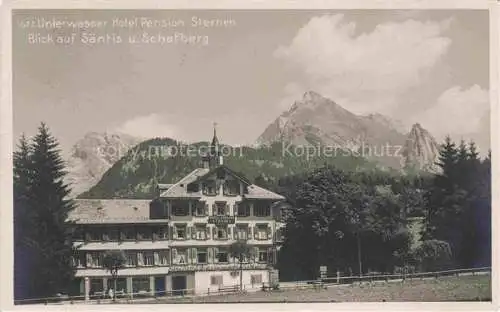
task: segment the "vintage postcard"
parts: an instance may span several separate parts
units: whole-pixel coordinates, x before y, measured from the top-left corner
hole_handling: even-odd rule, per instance
[[[325,303],[333,310],[336,304],[355,303],[470,302],[493,308],[492,156],[495,144],[491,123],[496,93],[496,31],[494,3],[478,1],[478,7],[418,7],[408,2],[408,7],[325,7],[249,6],[208,7],[98,7],[9,7],[5,12],[9,29],[3,38],[10,49],[5,77],[9,79],[3,119],[11,118],[9,135],[2,138],[3,173],[9,176],[2,195],[2,210],[10,210],[12,243],[12,304],[24,308],[36,305],[86,307],[146,304],[204,303],[273,304]]]

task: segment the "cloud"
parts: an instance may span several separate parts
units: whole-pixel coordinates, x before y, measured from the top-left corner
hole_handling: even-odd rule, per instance
[[[442,93],[434,106],[415,117],[415,121],[418,121],[435,136],[440,139],[449,134],[452,138],[459,139],[463,136],[465,140],[472,136],[480,135],[489,137],[489,117],[490,111],[488,91],[483,89],[477,85],[474,85],[464,90],[458,86],[450,88]]]
[[[179,132],[176,127],[168,123],[168,122],[165,118],[158,114],[152,114],[144,116],[139,116],[132,119],[126,121],[116,129],[116,131],[128,134],[133,136],[145,138],[161,137],[165,137],[176,138]]]
[[[403,22],[390,22],[377,25],[371,32],[356,34],[356,23],[346,22],[342,14],[313,17],[307,24],[300,29],[289,45],[279,47],[275,52],[275,57],[281,59],[293,70],[298,70],[303,74],[304,82],[297,83],[305,90],[311,89],[331,98],[348,109],[356,113],[365,113],[369,112],[390,113],[398,103],[398,97],[411,88],[419,84],[447,51],[452,41],[442,34],[450,26],[451,20],[439,22],[407,20]]]

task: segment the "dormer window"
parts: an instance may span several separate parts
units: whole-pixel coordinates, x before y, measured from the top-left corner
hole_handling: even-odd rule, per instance
[[[203,191],[204,195],[213,196],[217,195],[216,181],[210,180],[204,183]]]
[[[194,183],[187,185],[187,191],[190,192],[198,192],[199,190],[199,184],[195,183]]]
[[[229,196],[234,196],[239,195],[240,191],[240,186],[238,181],[236,180],[227,180],[224,184],[224,195]]]

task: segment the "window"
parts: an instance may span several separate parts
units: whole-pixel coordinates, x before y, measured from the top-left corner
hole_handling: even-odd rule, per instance
[[[260,240],[267,240],[268,238],[268,229],[267,225],[260,225],[255,228],[256,232],[255,233],[255,239]]]
[[[85,237],[83,228],[81,227],[77,227],[74,229],[73,236],[74,241],[84,241]]]
[[[248,226],[245,226],[239,225],[235,228],[236,232],[236,239],[241,240],[247,240],[248,238]]]
[[[206,264],[207,262],[207,250],[205,249],[197,249],[197,263],[202,264]]]
[[[134,267],[137,266],[137,253],[135,252],[127,252],[126,255],[126,266],[130,267]]]
[[[149,277],[134,277],[133,279],[132,277],[132,282],[133,292],[136,293],[149,292],[150,288],[150,282]]]
[[[204,184],[203,189],[203,193],[206,195],[213,196],[217,195],[216,186],[216,182],[212,180],[213,181],[206,181]]]
[[[236,180],[229,180],[225,182],[224,187],[224,195],[233,196],[238,195],[240,192],[240,186],[238,181]]]
[[[108,232],[108,239],[111,241],[118,241],[120,236],[120,232],[118,228],[110,228]]]
[[[217,226],[213,229],[215,229],[215,239],[222,240],[228,239],[228,231],[227,226]]]
[[[266,203],[262,203],[256,202],[254,205],[254,216],[261,217],[271,216],[270,215],[270,208],[268,204]]]
[[[109,230],[103,230],[102,233],[102,241],[107,242],[105,241],[110,241]]]
[[[268,256],[267,249],[259,249],[258,256],[258,260],[259,262],[263,262],[267,263],[268,259]]]
[[[96,292],[102,292],[104,288],[103,281],[103,279],[101,278],[97,278],[93,279],[90,279],[90,291],[92,294]]]
[[[246,203],[238,203],[237,210],[237,215],[242,217],[246,216],[250,216],[250,206]]]
[[[216,214],[220,216],[221,215],[226,215],[226,203],[224,202],[218,202],[214,205],[216,205]]]
[[[174,249],[172,250],[173,254],[173,260],[174,264],[187,264],[187,249]]]
[[[89,229],[87,233],[87,237],[89,241],[101,241],[102,239],[102,230],[93,228],[95,229]]]
[[[205,206],[205,202],[199,201],[197,202],[195,202],[195,208],[194,206],[195,211],[195,215],[198,216],[204,216],[206,215]]]
[[[175,230],[177,235],[176,239],[181,240],[187,239],[186,238],[186,225],[175,225]]]
[[[86,261],[85,254],[82,252],[77,252],[73,257],[73,266],[78,268],[82,268],[86,266]]]
[[[213,286],[219,286],[223,285],[223,276],[221,275],[212,275],[210,280],[210,284]]]
[[[256,275],[251,275],[251,282],[252,286],[254,284],[258,284],[262,283],[262,274],[254,274]]]
[[[160,226],[152,229],[153,235],[153,239],[160,240],[164,240],[168,239],[168,228],[165,226]]]
[[[88,252],[87,255],[87,267],[96,268],[101,267],[102,265],[102,254],[99,252]]]
[[[188,192],[199,192],[199,184],[197,183],[190,183],[192,184],[188,184],[187,189]]]
[[[227,251],[219,249],[216,255],[216,258],[219,263],[227,263],[228,261],[228,255]]]
[[[187,216],[189,213],[189,205],[186,203],[188,202],[176,201],[172,201],[172,211],[174,216]]]
[[[143,265],[146,266],[153,266],[155,264],[154,261],[154,256],[153,252],[148,251],[143,253]]]
[[[134,228],[133,227],[129,227],[124,229],[123,228],[122,235],[123,240],[135,240],[136,238],[136,233]]]
[[[168,251],[164,250],[164,251],[155,252],[155,265],[161,266],[165,266],[169,264],[168,257],[169,256]]]
[[[196,225],[195,228],[195,232],[196,240],[206,240],[206,225]]]
[[[138,229],[137,234],[138,234],[137,236],[139,240],[152,240],[152,229],[148,227],[142,227]]]
[[[126,293],[127,289],[127,279],[125,278],[117,278],[116,283],[116,290],[120,292]],[[108,289],[110,288],[114,288],[114,283],[112,279],[110,277],[107,281],[108,285]]]

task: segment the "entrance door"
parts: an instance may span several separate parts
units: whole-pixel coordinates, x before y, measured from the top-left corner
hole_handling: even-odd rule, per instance
[[[163,276],[161,277],[155,277],[155,292],[156,296],[164,296],[165,294],[165,277]]]
[[[187,287],[187,281],[186,276],[182,275],[178,275],[180,276],[172,276],[172,287],[173,295],[184,295],[185,291]]]

